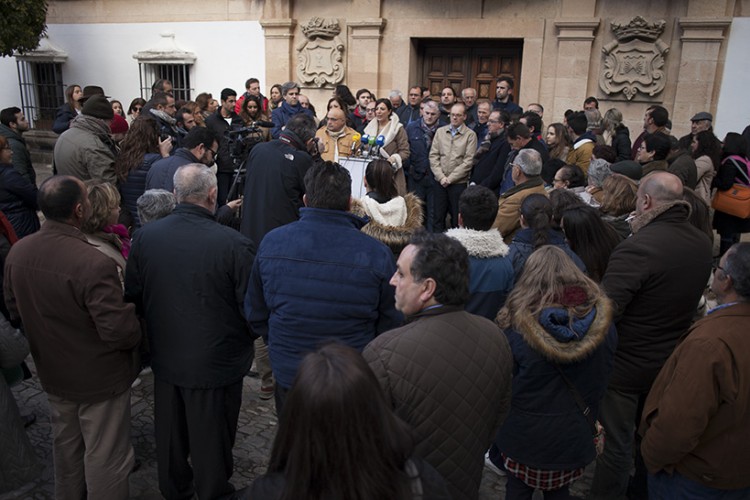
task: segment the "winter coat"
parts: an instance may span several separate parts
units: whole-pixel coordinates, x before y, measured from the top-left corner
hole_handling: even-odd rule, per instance
[[[502,169],[504,166],[509,153],[511,152],[511,148],[506,138],[506,134],[503,132],[495,136],[490,138],[490,145],[488,150],[480,155],[479,150],[474,159],[474,163],[470,178],[470,182],[478,184],[482,184],[485,179],[489,178],[493,171],[498,168]]]
[[[504,303],[514,284],[514,274],[512,262],[509,255],[509,248],[503,241],[501,234],[493,229],[485,231],[463,228],[454,228],[447,231],[446,235],[457,240],[467,251],[469,255],[469,291],[471,295],[465,306],[465,310],[470,313],[475,314],[494,320]]]
[[[26,142],[22,135],[14,131],[4,124],[0,123],[0,134],[6,138],[13,152],[12,161],[14,168],[31,184],[36,185],[36,174],[31,159],[30,153],[27,147]]]
[[[523,228],[516,233],[509,247],[509,258],[512,263],[516,280],[519,278],[525,264],[529,257],[534,251],[534,230],[530,228]],[[569,246],[565,239],[564,234],[560,231],[549,229],[547,232],[548,237],[547,244],[558,247],[565,252],[565,253],[581,271],[586,272],[586,267],[580,258]]]
[[[290,388],[302,358],[325,342],[335,340],[361,351],[375,336],[401,324],[403,317],[395,309],[394,289],[389,282],[395,270],[394,256],[386,246],[360,231],[365,221],[345,211],[310,208],[302,208],[300,220],[278,228],[268,233],[260,244],[245,302],[247,320],[255,332],[267,338],[271,363],[276,381],[281,387]]]
[[[365,348],[363,356],[373,370],[396,414],[413,428],[416,446],[415,453],[423,458],[442,474],[454,499],[477,499],[484,463],[484,455],[508,411],[510,401],[512,356],[506,339],[496,325],[485,318],[470,314],[454,306],[439,306],[424,310],[411,317],[408,324],[379,336]]]
[[[421,200],[412,193],[408,193],[404,196],[398,196],[384,203],[379,203],[375,199],[368,197],[353,200],[351,212],[360,217],[367,217],[370,221],[362,227],[362,231],[388,246],[397,258],[416,231],[422,227],[424,216]]]
[[[65,175],[70,175],[84,181],[93,180],[100,182],[108,182],[116,186],[117,180],[114,167],[117,150],[109,135],[109,128],[104,120],[81,114],[75,118],[68,129],[57,140],[54,150],[54,163],[58,174]]]
[[[0,495],[16,489],[37,478],[39,472],[34,452],[23,424],[15,398],[4,378],[0,373]],[[29,353],[29,345],[27,340],[21,332],[12,327],[2,314],[0,314],[0,369],[8,369],[16,367],[22,363]]]
[[[123,301],[121,278],[114,262],[91,245],[80,230],[73,226],[48,219],[40,231],[17,242],[11,249],[6,261],[5,298],[11,317],[22,320],[42,386],[47,393],[78,403],[98,403],[114,397],[129,389],[140,367],[136,350],[142,335],[134,306]]]
[[[493,110],[497,110],[506,112],[510,115],[519,115],[519,116],[523,114],[523,109],[517,104],[509,98],[507,102],[503,102],[496,99],[492,103]]]
[[[407,104],[407,105],[399,109],[396,113],[399,117],[399,119],[403,126],[406,127],[413,122],[419,122],[421,118],[421,105],[412,106]]]
[[[274,124],[274,127],[271,132],[272,139],[277,139],[279,138],[283,128],[289,120],[295,115],[299,113],[303,113],[315,119],[311,110],[303,107],[299,104],[293,107],[285,101],[282,101],[280,106],[273,110],[272,115],[272,120]]]
[[[10,164],[0,164],[0,209],[11,223],[18,239],[40,230],[40,222],[37,213],[37,188],[25,178]]]
[[[437,182],[447,178],[450,184],[464,184],[468,182],[473,164],[473,157],[477,149],[477,138],[475,133],[465,125],[461,125],[454,136],[451,132],[451,125],[438,128],[433,139],[429,157],[431,168]]]
[[[716,174],[714,167],[713,162],[709,156],[705,155],[695,159],[697,174],[697,182],[695,190],[696,194],[710,206],[712,201],[711,196],[711,188],[713,179]]]
[[[667,160],[669,165],[667,171],[679,177],[685,187],[692,189],[695,189],[697,184],[697,167],[694,159],[686,152],[682,151],[674,156],[670,156]]]
[[[248,159],[242,210],[244,214],[241,225],[241,232],[259,245],[268,232],[278,227],[298,220],[300,208],[304,206],[302,198],[305,191],[304,176],[313,163],[312,157],[298,144],[283,140],[274,140],[254,147]]]
[[[56,114],[52,129],[58,136],[68,130],[73,119],[80,115],[70,107],[70,103],[65,103],[56,110]]]
[[[616,158],[615,162],[630,160],[631,158],[631,143],[629,135],[629,130],[625,125],[621,125],[615,129],[615,133],[613,137],[611,146],[616,150]]]
[[[406,194],[406,182],[404,170],[404,166],[407,162],[411,154],[409,140],[405,128],[400,122],[398,115],[391,113],[389,121],[385,126],[378,130],[379,124],[375,118],[365,126],[365,133],[372,137],[383,135],[385,139],[385,143],[380,149],[380,155],[389,161],[396,170],[394,177],[398,193],[401,197]]]
[[[404,163],[404,167],[408,172],[411,179],[415,181],[420,181],[426,176],[433,177],[429,159],[430,147],[431,143],[421,125],[422,121],[413,122],[407,126],[406,130],[410,151],[410,155],[407,162]]]
[[[578,166],[583,170],[584,174],[587,174],[589,165],[593,151],[593,149],[596,144],[596,137],[591,131],[587,131],[576,140],[568,154],[566,161],[567,164],[573,164]]]
[[[140,165],[128,173],[126,180],[119,185],[119,190],[122,197],[122,203],[131,215],[133,222],[133,230],[140,228],[141,224],[137,209],[137,200],[146,191],[146,181],[148,173],[152,166],[157,160],[162,159],[161,155],[157,153],[146,153]]]
[[[163,189],[173,193],[174,189],[173,177],[179,167],[192,163],[201,163],[187,148],[178,148],[171,156],[164,158],[157,158],[151,165],[146,174],[146,179],[145,190],[154,189]]]
[[[750,449],[747,445],[750,441],[750,394],[747,389],[750,379],[750,304],[741,302],[714,310],[706,317],[695,323],[661,370],[645,403],[643,412],[641,452],[647,467],[651,473],[676,471],[690,480],[718,489],[738,489],[750,487]]]
[[[319,128],[315,136],[322,141],[323,146],[321,149],[321,159],[325,161],[334,161],[336,150],[336,144],[338,144],[338,153],[340,160],[353,154],[352,146],[354,133],[358,133],[353,129],[345,126],[340,135],[335,140],[326,128]],[[354,152],[357,152],[357,144],[355,144]]]
[[[678,339],[685,333],[690,325],[698,303],[709,277],[712,264],[712,246],[704,232],[693,226],[688,219],[690,208],[686,202],[677,201],[647,212],[632,221],[633,235],[620,243],[611,254],[607,269],[602,280],[602,286],[616,308],[616,323],[619,339],[610,387],[619,391],[636,394],[647,392],[664,362],[672,352]]]
[[[745,185],[747,185],[747,179],[738,171],[738,166],[745,169],[746,175],[750,178],[750,169],[743,162],[744,158],[730,156],[724,159],[719,166],[718,172],[713,181],[712,187],[720,191],[725,191],[731,188],[735,183]],[[750,218],[744,219],[716,210],[714,213],[713,226],[720,235],[742,233],[750,232]]]
[[[570,318],[567,308],[553,307],[544,308],[537,318],[525,311],[519,311],[518,330],[511,328],[505,330],[513,355],[513,392],[510,412],[497,435],[495,445],[503,454],[524,465],[541,470],[572,470],[584,467],[594,460],[595,454],[591,425],[577,404],[568,386],[555,366],[559,367],[578,392],[590,410],[593,419],[597,419],[600,403],[606,390],[617,341],[617,334],[612,321],[613,309],[608,299],[602,295],[588,314],[580,318]]]
[[[520,208],[523,201],[526,197],[532,194],[546,194],[541,177],[534,177],[510,189],[501,195],[499,199],[499,209],[492,227],[500,231],[506,244],[511,242],[515,234],[520,228]]]
[[[242,303],[255,253],[255,244],[236,231],[216,222],[212,213],[202,207],[188,203],[180,203],[169,216],[146,224],[135,233],[127,265],[125,289],[126,298],[137,304],[145,319],[150,344],[151,364],[155,377],[164,382],[181,387],[201,389],[223,387],[241,380],[249,369],[253,358],[253,339],[242,312]]]

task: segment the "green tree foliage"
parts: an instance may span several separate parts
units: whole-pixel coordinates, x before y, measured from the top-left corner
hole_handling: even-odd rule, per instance
[[[0,56],[11,56],[15,50],[21,52],[33,50],[37,47],[41,36],[46,28],[47,0],[0,0]]]

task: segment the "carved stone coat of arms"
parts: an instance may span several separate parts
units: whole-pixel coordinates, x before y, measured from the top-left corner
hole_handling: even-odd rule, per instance
[[[661,92],[666,85],[665,64],[665,57],[670,48],[659,37],[662,33],[666,24],[664,20],[651,24],[638,15],[626,25],[611,23],[611,29],[617,39],[601,48],[604,54],[603,68],[599,81],[601,89],[608,95],[616,94],[622,92],[628,100],[632,100],[638,92],[651,97]]]
[[[311,19],[301,30],[307,39],[297,47],[298,54],[297,75],[302,85],[320,87],[333,86],[344,80],[344,67],[343,58],[344,44],[338,36],[341,30],[338,21],[334,19],[324,19],[315,17]]]

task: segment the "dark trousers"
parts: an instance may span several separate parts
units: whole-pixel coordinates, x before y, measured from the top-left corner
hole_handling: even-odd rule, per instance
[[[177,386],[155,379],[154,388],[156,447],[160,493],[168,500],[191,499],[196,492],[199,499],[211,499],[232,493],[235,489],[229,482],[233,469],[232,448],[234,444],[242,395],[242,380],[228,386],[209,389],[190,389]],[[188,456],[191,460],[192,468],[188,462]]]
[[[511,474],[507,473],[506,493],[505,500],[532,500],[533,496],[535,490]],[[566,500],[574,498],[569,492],[569,485],[566,485],[558,490],[543,491],[543,496],[545,500]]]
[[[450,213],[451,219],[450,225],[453,229],[458,226],[458,204],[460,196],[467,186],[467,183],[455,184],[451,184],[446,187],[441,186],[436,180],[433,187],[434,197],[434,210],[433,228],[434,232],[444,232],[446,227],[445,222],[446,214]]]
[[[421,199],[424,205],[424,225],[428,232],[433,232],[434,204],[434,191],[436,182],[431,173],[427,173],[423,178],[417,181],[410,176],[408,179],[408,189]]]
[[[282,413],[284,404],[290,389],[281,386],[277,383],[275,387],[274,396],[277,418],[281,418]]]

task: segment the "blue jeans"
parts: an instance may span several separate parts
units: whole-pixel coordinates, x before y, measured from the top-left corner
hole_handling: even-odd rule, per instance
[[[724,490],[710,487],[686,478],[675,471],[671,475],[662,471],[656,474],[648,474],[648,480],[649,498],[652,500],[703,500],[707,499],[728,500],[741,500],[750,498],[750,488],[746,488],[739,490]]]

